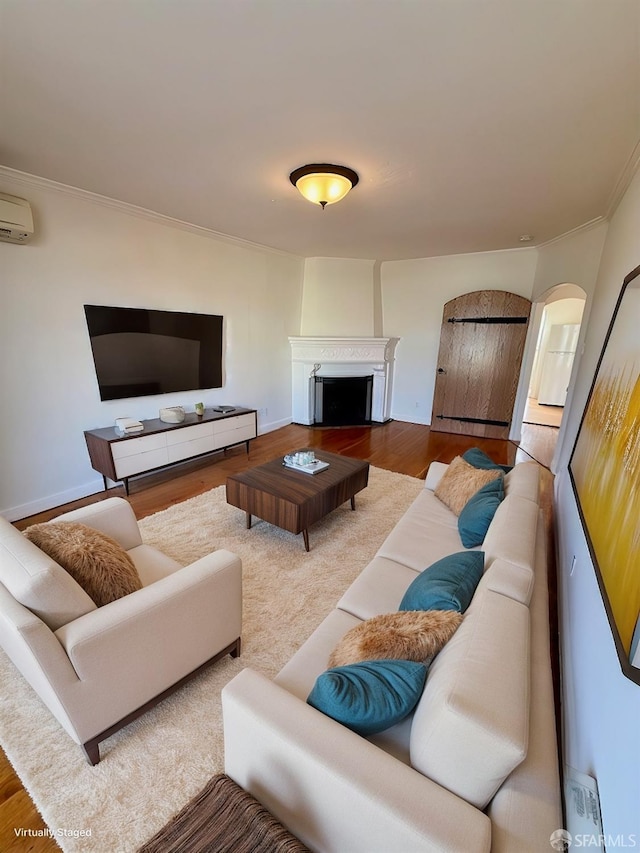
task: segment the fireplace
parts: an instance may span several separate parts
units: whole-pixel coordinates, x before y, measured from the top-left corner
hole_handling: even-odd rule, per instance
[[[359,377],[337,377],[315,376],[314,413],[314,424],[325,426],[365,425],[371,423],[373,375]]]
[[[292,361],[292,422],[308,425],[316,423],[315,403],[316,397],[316,378],[368,378],[371,383],[370,397],[371,407],[368,420],[372,423],[383,423],[390,420],[395,350],[399,338],[333,337],[329,338],[311,337],[290,337]],[[326,410],[321,416],[326,423]]]

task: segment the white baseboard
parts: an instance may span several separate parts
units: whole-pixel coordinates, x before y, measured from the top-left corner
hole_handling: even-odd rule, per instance
[[[0,510],[0,515],[10,521],[16,521],[37,514],[102,491],[104,487],[101,476],[85,484],[20,505]]]
[[[258,435],[260,435],[274,431],[288,425],[292,423],[292,418],[286,418],[280,420],[267,423],[258,423],[258,430],[257,428]]]
[[[17,521],[91,495],[103,491],[104,485],[101,476],[95,478],[84,484],[61,492],[46,496],[24,504],[0,510],[0,515],[10,521]],[[291,418],[258,425],[258,435],[274,431],[291,423]]]
[[[430,420],[426,420],[415,415],[395,413],[393,411],[391,416],[393,420],[410,423],[427,426],[430,426]]]

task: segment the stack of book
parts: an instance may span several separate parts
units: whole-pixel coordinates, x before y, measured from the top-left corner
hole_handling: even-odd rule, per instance
[[[297,464],[297,463],[284,460],[283,465],[288,468],[310,474],[315,474],[329,467],[330,463],[319,460],[316,459],[309,463],[305,464]]]

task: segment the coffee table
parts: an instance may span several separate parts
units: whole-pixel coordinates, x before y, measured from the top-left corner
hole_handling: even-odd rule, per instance
[[[309,527],[348,500],[355,511],[355,495],[368,485],[369,462],[323,451],[314,451],[316,458],[329,463],[329,467],[315,474],[311,474],[294,470],[283,465],[283,458],[279,457],[267,463],[228,477],[226,484],[226,498],[228,503],[245,511],[247,529],[251,527],[252,514],[293,534],[303,533],[305,549],[309,551]],[[303,447],[299,452],[312,449]]]

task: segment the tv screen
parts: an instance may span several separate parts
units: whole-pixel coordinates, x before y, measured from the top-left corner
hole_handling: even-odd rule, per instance
[[[160,394],[172,392],[222,387],[222,340],[223,316],[147,309],[84,305],[101,401]]]

